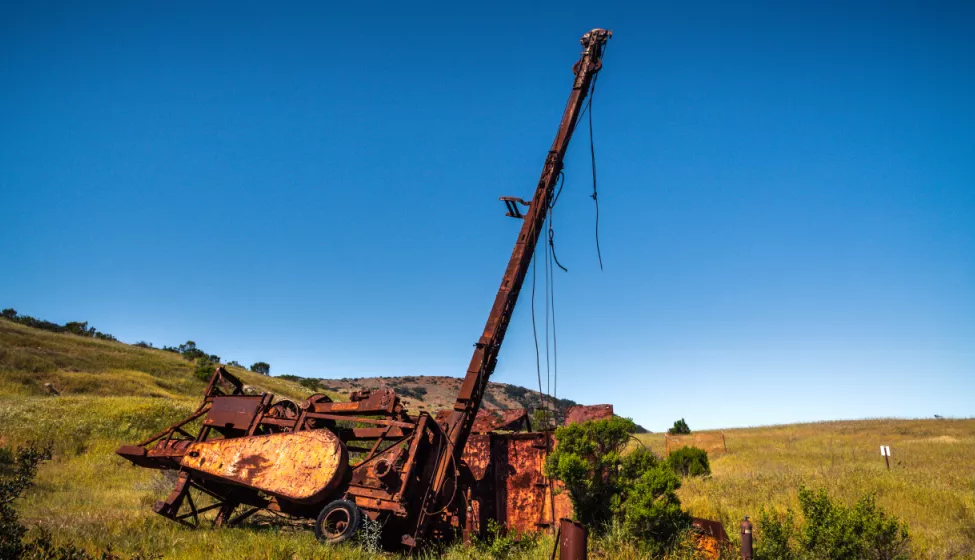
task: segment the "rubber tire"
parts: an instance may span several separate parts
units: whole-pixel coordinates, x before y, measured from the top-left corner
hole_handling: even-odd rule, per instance
[[[317,538],[330,544],[338,544],[346,541],[353,537],[362,525],[362,511],[352,502],[345,500],[335,500],[326,505],[319,514],[314,527],[314,531]],[[329,536],[324,534],[322,528],[323,523],[327,515],[338,509],[345,510],[347,512],[349,523],[340,535],[334,536]]]

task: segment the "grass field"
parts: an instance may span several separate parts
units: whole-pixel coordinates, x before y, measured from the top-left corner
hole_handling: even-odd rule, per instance
[[[686,480],[679,493],[683,504],[693,515],[721,520],[728,529],[736,528],[745,514],[757,518],[762,505],[784,511],[787,506],[798,510],[797,490],[801,483],[812,488],[825,488],[830,496],[850,505],[866,493],[874,493],[880,506],[909,523],[915,558],[975,558],[975,419],[953,420],[919,420],[873,419],[869,420],[828,422],[725,430],[728,453],[711,459],[712,477]],[[639,439],[660,453],[664,448],[664,435],[644,434]],[[888,473],[879,446],[888,444],[892,449],[891,469]]]
[[[353,546],[330,548],[317,543],[309,530],[271,517],[259,518],[244,528],[191,531],[151,513],[150,506],[169,492],[173,482],[162,473],[134,467],[112,453],[119,444],[135,442],[190,411],[197,404],[205,384],[193,378],[191,363],[172,353],[30,329],[0,319],[0,444],[16,446],[31,441],[52,442],[56,456],[39,470],[36,487],[18,505],[28,525],[52,530],[55,540],[101,549],[108,545],[121,552],[154,554],[176,559],[277,559],[310,558],[358,559],[376,557]],[[910,523],[916,558],[975,558],[975,420],[865,420],[725,430],[729,453],[712,458],[713,477],[686,481],[678,494],[692,515],[722,520],[734,539],[743,514],[757,517],[762,505],[780,509],[795,507],[798,485],[827,489],[833,497],[848,504],[867,492],[876,493],[879,505]],[[233,369],[245,383],[286,397],[301,398],[311,392],[295,383]],[[625,542],[596,541],[593,558],[637,558]],[[553,542],[545,538],[511,558],[547,559]],[[441,552],[439,558],[482,558],[486,553],[457,546]],[[660,454],[664,449],[663,435],[645,434],[639,438]],[[892,470],[888,473],[878,450],[881,443],[893,448]],[[53,383],[63,394],[55,398],[44,390],[43,383]]]

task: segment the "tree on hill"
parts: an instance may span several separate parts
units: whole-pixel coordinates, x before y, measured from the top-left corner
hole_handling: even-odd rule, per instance
[[[270,370],[271,366],[267,363],[262,361],[254,363],[250,366],[250,370],[257,373],[264,375],[269,375]]]
[[[691,433],[691,431],[688,425],[683,418],[674,423],[673,427],[668,430],[668,434],[673,435],[687,435]]]
[[[11,308],[7,308],[0,311],[0,315],[4,318],[32,328],[40,329],[58,333],[67,333],[75,335],[112,341],[118,341],[115,337],[109,334],[100,332],[93,327],[89,327],[87,322],[79,322],[75,321],[69,322],[63,325],[25,315],[19,315],[15,309]]]

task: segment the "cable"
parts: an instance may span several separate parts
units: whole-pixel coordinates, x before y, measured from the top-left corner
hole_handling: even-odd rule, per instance
[[[554,230],[552,226],[552,222],[551,219],[549,223],[548,236],[548,243],[551,248],[551,255],[554,260],[555,264],[565,272],[568,272],[567,268],[562,265],[557,258],[555,253],[554,240]],[[551,212],[554,218],[554,207]]]
[[[564,172],[560,171],[557,178],[558,188],[556,192],[553,187],[554,194],[549,205],[549,212],[547,217],[548,221],[548,243],[551,248],[551,253],[555,263],[565,272],[569,270],[560,263],[555,252],[554,241],[554,214],[555,206],[560,196],[564,186],[565,180]]]
[[[593,100],[598,76],[598,72],[594,77],[590,89],[590,94],[587,106],[588,110],[591,162],[593,185],[593,193],[590,197],[594,200],[595,206],[595,240],[600,270],[603,270],[603,266],[599,241],[599,211],[597,187],[597,183],[596,160],[594,150],[594,142],[591,105]]]
[[[550,251],[550,247],[547,243],[545,246],[545,341],[546,367],[546,394],[551,394],[551,372],[550,368],[549,333],[549,320],[550,314],[549,310],[550,294],[551,260]],[[547,221],[550,220],[550,213],[546,218]]]
[[[556,325],[555,302],[554,275],[553,273],[551,280],[551,291],[552,330],[553,346],[553,360],[554,364],[553,371],[553,389],[552,393],[553,403],[553,410],[556,405],[554,401],[557,399],[557,378],[558,374],[557,363],[557,344]],[[554,245],[553,244],[552,251],[552,255],[556,263],[561,267],[556,257],[555,258]],[[566,269],[562,267],[564,271]]]
[[[537,338],[537,333],[535,309],[535,297],[537,278],[537,253],[532,258],[532,269],[533,279],[532,286],[531,309],[533,334],[536,359],[536,369],[538,381],[539,395],[540,402],[544,403],[540,370],[540,359],[539,346]]]

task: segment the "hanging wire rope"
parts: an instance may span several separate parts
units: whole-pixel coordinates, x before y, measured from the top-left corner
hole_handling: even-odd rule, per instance
[[[546,368],[546,394],[551,394],[550,341],[549,326],[550,328],[550,303],[551,267],[551,254],[549,245],[545,244],[544,254],[545,288],[545,346]],[[546,217],[546,221],[550,220],[550,215]]]
[[[531,304],[532,326],[534,342],[536,362],[536,370],[538,382],[539,399],[543,401],[542,382],[540,368],[540,356],[536,322],[535,303],[535,298],[537,279],[537,258],[533,254],[532,261],[532,287]]]

